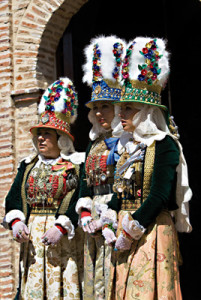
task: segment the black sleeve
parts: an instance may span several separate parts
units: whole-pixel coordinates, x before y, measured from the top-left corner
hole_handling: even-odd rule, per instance
[[[122,201],[121,197],[118,198],[117,193],[113,193],[113,195],[110,201],[107,203],[108,207],[114,210],[118,213],[121,209],[121,205]]]
[[[168,136],[163,141],[156,142],[155,161],[150,190],[150,194],[137,211],[132,215],[134,220],[138,220],[140,224],[146,228],[155,219],[162,209],[168,208],[170,202],[172,197],[175,196],[176,178],[176,168],[179,163],[179,150],[175,142],[172,138]]]
[[[25,161],[22,161],[22,162],[19,167],[17,174],[13,183],[6,197],[5,202],[5,213],[7,213],[12,210],[15,209],[22,211],[23,211],[22,205],[21,190],[22,183],[26,165]]]
[[[91,188],[87,186],[86,175],[85,168],[86,160],[92,145],[92,141],[91,144],[90,142],[86,151],[86,157],[84,165],[83,163],[80,169],[80,175],[79,182],[80,180],[79,189],[79,193],[78,198],[85,197],[91,197],[93,196],[92,191],[92,189]]]

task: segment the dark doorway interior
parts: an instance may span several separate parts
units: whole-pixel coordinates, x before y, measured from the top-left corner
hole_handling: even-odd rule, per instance
[[[168,88],[171,96],[171,109],[175,120],[178,125],[185,156],[188,163],[190,184],[193,191],[193,198],[190,203],[190,210],[191,222],[194,229],[191,234],[179,234],[180,242],[180,246],[184,262],[181,268],[181,285],[184,300],[194,300],[201,299],[199,290],[200,280],[199,276],[201,264],[200,260],[201,246],[201,226],[199,222],[201,209],[201,192],[199,180],[200,176],[199,172],[201,165],[200,163],[201,159],[199,142],[201,127],[200,121],[201,105],[201,101],[197,87],[199,87],[200,73],[200,20],[201,16],[200,11],[201,2],[198,0],[154,0],[150,1],[118,0],[89,0],[72,19],[61,40],[57,52],[57,56],[58,76],[69,76],[73,81],[78,92],[79,102],[78,118],[72,129],[75,139],[75,146],[78,151],[84,151],[88,143],[88,134],[90,125],[87,119],[88,110],[84,105],[90,98],[90,89],[82,83],[82,66],[84,62],[83,51],[84,47],[89,43],[90,39],[100,34],[108,35],[114,34],[129,41],[138,36],[162,37],[168,39],[168,48],[171,54],[171,72],[169,84],[162,96],[163,104],[168,105]]]

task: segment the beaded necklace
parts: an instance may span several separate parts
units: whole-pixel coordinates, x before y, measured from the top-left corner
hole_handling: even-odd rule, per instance
[[[118,198],[122,197],[123,198],[129,198],[134,196],[135,198],[137,183],[136,185],[136,180],[138,175],[142,170],[142,162],[144,158],[145,148],[146,147],[142,144],[138,144],[137,146],[138,151],[140,148],[140,153],[135,155],[131,155],[126,151],[123,153],[117,163],[116,168],[116,172],[114,178],[114,180],[113,191],[117,193]],[[141,196],[141,192],[139,189],[137,192],[137,196]],[[128,162],[132,157],[133,156],[133,159],[130,164]],[[123,168],[121,167],[126,166]],[[127,167],[126,165],[127,162]]]
[[[105,134],[100,136],[94,143],[91,148],[88,156],[86,162],[85,171],[86,169],[86,175],[87,185],[90,186],[95,186],[103,184],[106,182],[110,174],[110,172],[108,169],[106,162],[109,151],[104,141],[107,138],[112,136],[111,131]]]
[[[34,168],[31,173],[28,180],[26,185],[27,189],[27,201],[30,205],[34,206],[38,204],[42,204],[43,206],[50,205],[52,204],[54,199],[54,195],[57,191],[59,184],[59,180],[58,175],[53,176],[52,171],[52,165],[47,165],[42,162],[39,167]]]

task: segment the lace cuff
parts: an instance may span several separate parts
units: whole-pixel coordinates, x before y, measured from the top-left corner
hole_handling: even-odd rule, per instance
[[[100,218],[103,225],[104,226],[106,224],[111,224],[114,229],[117,229],[117,215],[116,211],[115,211],[111,209],[107,209],[106,211],[102,212]]]
[[[142,226],[140,225],[138,221],[133,219],[131,215],[132,214],[127,213],[124,217],[122,221],[122,226],[124,231],[130,235],[133,239],[138,240],[141,238],[144,233],[146,229]]]
[[[55,225],[60,225],[67,231],[68,237],[69,240],[73,238],[75,234],[74,226],[71,221],[68,217],[64,215],[60,215],[55,221]]]
[[[81,214],[81,210],[84,209],[86,209],[90,211],[91,213],[92,207],[92,199],[89,197],[81,197],[83,198],[79,198],[78,202],[77,202],[75,210],[76,210],[76,211],[79,215]]]
[[[22,211],[15,209],[10,211],[5,215],[2,225],[7,229],[9,229],[9,224],[15,219],[21,219],[19,220],[25,223],[25,218],[26,220],[24,213]]]

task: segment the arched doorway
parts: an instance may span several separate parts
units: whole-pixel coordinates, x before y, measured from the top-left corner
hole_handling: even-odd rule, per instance
[[[194,195],[190,203],[190,213],[193,230],[191,234],[179,234],[181,251],[183,258],[183,264],[181,268],[181,284],[184,299],[198,299],[198,294],[197,287],[199,283],[197,275],[199,270],[197,261],[201,250],[201,246],[198,237],[200,234],[199,215],[201,208],[199,196],[200,195],[198,167],[200,160],[199,148],[197,146],[197,133],[201,130],[200,117],[200,102],[196,101],[197,97],[197,91],[195,91],[195,86],[199,86],[198,80],[198,71],[192,61],[198,62],[198,44],[200,11],[201,4],[198,0],[186,1],[163,0],[147,1],[136,1],[128,0],[123,2],[119,0],[113,1],[101,0],[103,1],[90,0],[83,6],[77,14],[73,16],[61,40],[57,49],[57,68],[58,76],[71,76],[78,91],[79,97],[79,113],[77,121],[73,128],[73,132],[76,140],[75,144],[77,151],[84,151],[88,142],[88,133],[90,125],[87,119],[88,108],[87,110],[84,105],[90,97],[90,89],[82,83],[82,65],[84,61],[83,52],[84,47],[88,44],[91,38],[100,34],[114,34],[129,41],[136,36],[146,35],[146,36],[167,38],[168,42],[168,48],[171,54],[170,58],[171,66],[171,74],[169,84],[162,96],[164,104],[168,105],[171,110],[176,122],[179,127],[180,139],[184,149],[184,153],[188,164],[190,184]],[[71,53],[73,63],[66,69],[62,67],[69,59],[69,53]],[[69,39],[73,42],[72,43],[65,43]],[[70,47],[65,48],[65,44]]]

